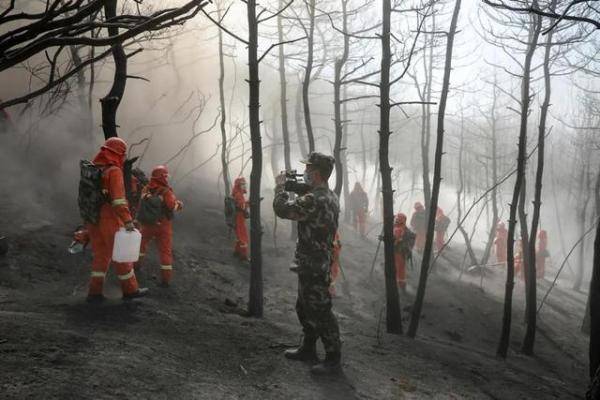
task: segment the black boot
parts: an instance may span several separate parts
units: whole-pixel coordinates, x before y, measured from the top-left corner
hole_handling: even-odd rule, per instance
[[[284,352],[284,356],[290,360],[294,360],[315,363],[319,361],[316,351],[316,342],[312,342],[304,340],[302,345],[298,348],[294,349],[289,349]]]
[[[95,295],[88,295],[86,299],[86,302],[90,304],[100,304],[104,302],[105,298],[102,294],[97,294]]]
[[[329,375],[341,372],[341,352],[328,352],[324,361],[316,365],[311,368],[311,373],[318,375]]]
[[[149,290],[148,288],[139,288],[136,292],[129,294],[124,294],[123,296],[123,300],[129,300],[143,297],[147,295]]]

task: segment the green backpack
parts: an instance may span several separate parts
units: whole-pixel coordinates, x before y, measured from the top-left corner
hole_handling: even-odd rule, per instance
[[[142,195],[137,213],[136,219],[143,224],[148,225],[152,225],[157,223],[161,218],[165,216],[163,208],[163,201],[158,192],[151,192],[145,195]]]
[[[91,162],[86,160],[80,160],[80,176],[78,196],[78,203],[80,215],[84,222],[94,224],[98,224],[100,217],[100,211],[101,207],[106,201],[106,197],[102,190],[102,169],[98,167]]]

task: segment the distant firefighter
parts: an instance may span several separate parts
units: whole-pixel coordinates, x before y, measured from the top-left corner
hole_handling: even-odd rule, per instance
[[[173,272],[172,239],[173,230],[172,223],[174,212],[179,211],[183,208],[183,203],[177,199],[172,189],[168,183],[169,172],[166,166],[160,165],[153,169],[150,181],[142,190],[137,219],[141,224],[142,241],[141,244],[140,257],[144,257],[147,251],[149,242],[155,238],[159,252],[161,279],[160,285],[164,287],[168,287],[171,281]]]
[[[364,237],[366,230],[366,221],[368,213],[369,201],[367,193],[363,189],[360,183],[356,181],[354,188],[350,194],[350,205],[352,212],[353,225],[355,230],[359,231],[361,236]]]
[[[503,222],[498,222],[496,232],[496,237],[494,243],[495,247],[496,259],[497,263],[506,263],[507,259],[507,246],[508,232]]]
[[[248,234],[245,220],[249,217],[249,204],[244,197],[247,192],[245,177],[239,177],[235,180],[231,195],[234,200],[236,210],[235,213],[234,225],[235,229],[236,241],[234,251],[234,255],[244,261],[248,261]]]
[[[438,207],[437,210],[435,224],[435,239],[436,249],[438,252],[442,250],[445,242],[446,233],[450,224],[450,218],[445,215],[441,207]]]
[[[89,285],[88,302],[99,302],[103,300],[103,286],[107,270],[111,263],[115,234],[122,227],[129,231],[134,231],[134,226],[125,195],[125,190],[123,176],[123,167],[126,155],[127,145],[122,139],[114,137],[107,139],[100,151],[91,163],[85,161],[81,163],[81,178],[79,190],[79,205],[81,216],[87,224],[87,228],[92,246],[93,254],[92,271]],[[123,263],[113,262],[119,278],[124,299],[143,296],[147,293],[147,288],[139,288],[132,263]]]
[[[547,249],[548,242],[547,231],[545,230],[540,230],[538,236],[538,244],[536,254],[536,275],[537,279],[543,279],[545,274],[545,268],[546,260],[550,255]]]
[[[332,259],[330,276],[331,274],[331,282],[329,287],[329,291],[332,296],[336,296],[335,282],[339,276],[340,272],[340,258],[342,246],[339,231],[337,231],[334,238]]]
[[[416,236],[406,225],[407,218],[405,214],[399,213],[395,216],[393,235],[394,233],[394,250],[396,274],[396,280],[398,287],[404,290],[406,289],[406,263],[412,258],[412,248],[414,247]]]
[[[522,272],[523,262],[523,247],[522,240],[520,239],[518,240],[517,240],[515,245],[514,260],[514,273],[515,277],[520,276],[522,280],[523,278],[524,280],[523,270]]]
[[[425,244],[426,233],[427,227],[427,218],[426,214],[425,209],[422,203],[416,202],[414,205],[414,211],[411,218],[410,222],[410,226],[412,230],[416,235],[415,247],[418,252],[423,252]]]

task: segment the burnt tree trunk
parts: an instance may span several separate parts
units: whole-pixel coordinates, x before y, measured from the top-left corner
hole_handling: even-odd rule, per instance
[[[497,191],[498,175],[498,168],[497,131],[497,120],[496,116],[497,96],[497,77],[494,75],[494,82],[493,99],[490,111],[491,141],[492,180],[491,203],[492,201],[492,223],[488,235],[487,243],[480,263],[482,266],[488,264],[496,233],[496,226],[499,214],[498,209],[498,195]]]
[[[422,309],[431,259],[433,243],[435,220],[441,181],[441,175],[444,135],[444,125],[445,113],[452,69],[452,57],[454,40],[461,4],[461,0],[456,0],[449,31],[447,37],[444,74],[438,112],[436,147],[435,153],[433,182],[430,207],[428,209],[428,228],[426,236],[426,241],[423,255],[418,288],[412,312],[408,333],[409,337],[414,338],[417,332]]]
[[[508,350],[511,329],[512,309],[512,296],[514,284],[514,245],[517,211],[525,177],[526,166],[527,123],[530,100],[530,80],[532,59],[535,51],[539,34],[539,17],[533,17],[535,19],[529,39],[529,43],[525,58],[524,70],[524,74],[522,78],[521,99],[521,119],[518,148],[517,171],[510,210],[507,244],[507,276],[505,288],[505,297],[502,326],[501,335],[497,351],[499,357],[506,358]],[[525,261],[529,257],[523,257]],[[527,231],[521,233],[526,235]]]
[[[285,170],[291,170],[291,152],[289,126],[288,121],[287,98],[287,84],[286,75],[285,52],[284,45],[282,44],[278,47],[279,76],[280,84],[280,99],[281,121],[281,127],[283,143],[284,164]],[[284,42],[283,29],[283,18],[280,13],[277,17],[278,40],[280,44]],[[290,235],[291,240],[295,240],[297,235],[296,222],[291,220],[291,231]],[[279,0],[279,9],[282,10],[285,6],[283,0]],[[301,137],[301,132],[298,136]]]
[[[305,125],[308,142],[308,151],[311,152],[315,151],[315,143],[311,117],[310,106],[309,91],[313,66],[314,56],[314,41],[315,19],[315,0],[308,0],[307,5],[309,13],[309,25],[307,41],[307,62],[305,68],[305,73],[302,88],[302,95]]]
[[[260,87],[259,72],[259,65],[257,53],[258,49],[258,25],[256,13],[256,0],[247,0],[247,13],[249,34],[248,38],[249,94],[249,122],[252,150],[252,165],[250,177],[250,248],[251,252],[250,269],[250,284],[248,310],[249,315],[262,318],[263,312],[263,289],[261,244],[262,236],[262,230],[260,212],[261,198],[262,150],[262,142],[260,128],[260,100],[259,91]]]
[[[461,223],[462,219],[462,194],[464,190],[464,176],[465,172],[463,166],[464,140],[464,118],[461,114],[461,125],[459,145],[458,164],[459,184],[457,190],[457,218],[458,228],[462,235],[465,242],[471,265],[477,265],[477,259],[473,250],[470,237]]]
[[[394,244],[393,233],[393,194],[391,173],[392,169],[389,163],[390,111],[390,79],[391,57],[390,39],[391,19],[391,0],[382,0],[382,28],[381,39],[382,51],[380,79],[380,100],[379,161],[382,184],[383,208],[383,226],[385,270],[386,306],[386,327],[388,333],[402,334],[401,312],[398,291],[395,279]]]
[[[431,198],[431,184],[429,176],[430,172],[429,168],[430,164],[429,156],[431,135],[431,106],[433,78],[433,65],[435,33],[430,34],[429,55],[423,57],[425,77],[424,87],[425,103],[422,107],[423,116],[422,117],[421,143],[422,165],[422,170],[423,188],[425,208],[429,209]],[[431,31],[435,32],[436,26],[435,21],[435,12],[432,16],[432,24]]]
[[[303,133],[302,118],[303,118],[302,111],[302,91],[303,85],[299,85],[296,93],[295,114],[295,118],[296,132],[300,151],[303,157],[307,157],[308,151],[306,145],[305,138]]]
[[[342,29],[344,42],[342,55],[336,59],[334,69],[334,80],[333,84],[334,94],[334,116],[335,136],[333,154],[335,161],[336,181],[334,191],[339,198],[342,190],[344,174],[341,156],[342,138],[346,122],[342,120],[342,73],[348,57],[349,47],[349,37],[347,34],[347,0],[341,0],[342,14]],[[344,208],[348,208],[347,203]]]
[[[118,136],[116,120],[116,114],[120,103],[124,94],[127,78],[127,57],[120,42],[112,46],[112,52],[115,68],[113,84],[108,94],[101,99],[102,119],[102,126],[105,139]],[[106,0],[104,7],[105,19],[108,21],[116,17],[117,0]],[[109,26],[107,30],[110,37],[117,36],[119,32],[118,26]]]
[[[229,196],[232,187],[229,174],[228,159],[228,141],[226,127],[226,107],[224,91],[225,70],[224,67],[223,40],[222,30],[218,28],[219,69],[220,73],[218,82],[219,84],[219,90],[220,112],[221,116],[220,121],[221,139],[222,143],[221,150],[221,155],[222,173],[224,186],[225,196]],[[223,19],[222,18],[220,5],[217,10],[219,20]]]
[[[546,124],[551,95],[550,56],[552,44],[553,31],[549,31],[545,45],[544,64],[543,63],[545,92],[543,102],[541,106],[540,122],[538,133],[537,166],[534,197],[533,204],[533,211],[530,234],[530,241],[528,250],[530,263],[528,274],[530,279],[526,282],[527,288],[526,320],[527,326],[526,333],[522,347],[522,352],[528,355],[532,355],[535,341],[537,314],[536,241],[537,233],[539,224],[541,204],[544,166]],[[555,8],[557,0],[553,0],[551,9]]]

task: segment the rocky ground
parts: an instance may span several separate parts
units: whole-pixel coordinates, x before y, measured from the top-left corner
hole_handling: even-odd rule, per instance
[[[457,274],[463,252],[457,245],[445,251],[430,279],[418,338],[385,334],[383,276],[379,262],[372,280],[368,275],[377,242],[359,239],[349,226],[342,226],[342,264],[348,281],[339,283],[334,308],[342,331],[344,373],[336,377],[318,378],[311,376],[308,366],[283,359],[283,349],[296,345],[301,337],[294,310],[296,281],[289,268],[294,245],[289,240],[289,224],[278,221],[277,248],[274,247],[272,218],[265,218],[264,255],[265,316],[261,320],[243,316],[248,289],[249,267],[231,256],[232,242],[224,225],[219,201],[199,192],[184,193],[187,207],[175,226],[175,275],[173,287],[165,290],[156,286],[158,268],[155,257],[150,257],[139,275],[140,282],[152,290],[148,298],[122,303],[113,271],[105,290],[110,300],[100,307],[84,303],[91,253],[71,255],[65,251],[78,218],[71,212],[25,213],[21,204],[3,195],[0,200],[1,233],[10,237],[10,254],[0,259],[0,393],[1,399],[462,399],[581,399],[587,383],[587,337],[581,334],[579,328],[585,305],[585,295],[559,287],[554,289],[539,315],[539,325],[534,358],[518,353],[523,335],[523,283],[516,284],[510,354],[506,361],[495,358],[502,314],[503,269],[486,273],[481,286],[480,275]],[[418,278],[416,267],[410,274],[409,292],[401,296],[405,328]],[[550,284],[546,281],[540,283],[540,299]]]

